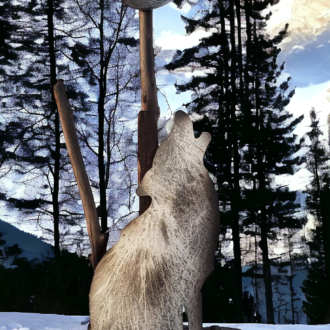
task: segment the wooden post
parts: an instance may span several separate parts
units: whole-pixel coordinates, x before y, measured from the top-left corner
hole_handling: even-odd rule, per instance
[[[157,123],[159,116],[159,109],[157,97],[157,91],[154,67],[153,36],[153,14],[152,10],[139,10],[140,52],[141,84],[141,110],[138,116],[138,183],[140,184],[145,174],[152,166],[153,161],[158,145],[158,138]],[[140,197],[139,210],[140,216],[150,205],[151,199],[148,195],[144,197]]]
[[[92,251],[92,253],[89,257],[94,270],[105,253],[108,240],[108,233],[102,233],[98,219],[96,209],[92,192],[82,157],[79,145],[74,122],[72,112],[67,97],[64,85],[62,80],[59,80],[54,86],[54,94],[58,109],[68,152],[72,165],[74,174],[77,182],[87,223],[87,230],[89,235]]]

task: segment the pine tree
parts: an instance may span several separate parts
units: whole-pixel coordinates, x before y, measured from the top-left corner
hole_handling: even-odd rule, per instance
[[[293,250],[295,246],[295,242],[293,238],[297,232],[297,231],[290,229],[289,228],[287,235],[284,236],[287,240],[289,259],[290,276],[288,274],[287,278],[289,282],[290,292],[291,314],[291,323],[294,324],[299,323],[296,317],[296,313],[299,311],[296,311],[295,304],[296,300],[297,301],[301,299],[297,296],[297,292],[295,289],[293,285],[293,280],[296,276],[298,274],[294,272],[297,270],[295,264],[296,259],[293,253]]]
[[[15,31],[16,27],[15,23],[15,19],[18,19],[17,11],[14,5],[8,0],[4,0],[6,1],[1,1],[0,12],[0,77],[5,73],[3,66],[4,65],[10,64],[10,62],[16,59],[17,55],[13,46],[10,42],[11,34]]]
[[[2,265],[4,261],[5,261],[12,258],[16,259],[22,252],[22,249],[19,248],[17,243],[12,246],[5,246],[6,242],[2,237],[6,234],[2,232],[0,232],[0,265]]]
[[[15,121],[10,121],[6,123],[0,123],[0,179],[7,178],[12,173],[17,171],[17,162],[20,166],[31,165],[38,167],[46,166],[47,158],[40,156],[35,151],[30,149],[29,143],[34,137],[33,133],[28,139],[26,136],[29,129],[25,126],[29,124],[28,120],[19,122]],[[0,192],[0,200],[8,203],[10,207],[27,210],[29,211],[34,210],[38,207],[49,204],[49,201],[39,198],[35,199],[32,201],[27,201],[7,196],[10,195],[10,191],[6,191],[5,186],[3,186]]]
[[[247,235],[251,234],[251,226],[257,226],[260,237],[259,246],[262,252],[264,280],[266,289],[267,313],[267,323],[274,323],[270,266],[267,240],[276,238],[274,228],[301,227],[303,221],[293,215],[300,207],[295,201],[295,192],[291,192],[286,189],[276,188],[270,185],[275,176],[281,174],[292,174],[294,165],[298,163],[299,159],[290,157],[301,147],[295,144],[296,137],[292,135],[293,128],[301,122],[302,117],[290,121],[291,115],[284,110],[294,92],[287,93],[288,80],[277,86],[277,80],[285,66],[278,67],[276,61],[280,50],[277,46],[286,35],[287,26],[276,36],[271,38],[265,34],[266,23],[271,14],[264,16],[260,12],[278,1],[253,2],[249,0],[243,1],[217,1],[211,0],[207,2],[211,10],[199,11],[194,18],[183,17],[188,35],[199,28],[212,32],[210,36],[202,39],[198,46],[176,53],[171,63],[165,67],[170,70],[185,68],[192,71],[203,70],[205,75],[195,76],[188,82],[176,85],[178,92],[193,91],[192,101],[186,105],[189,112],[205,116],[194,124],[197,131],[209,131],[212,135],[212,140],[206,154],[205,165],[214,178],[221,206],[221,225],[223,232],[229,227],[232,231],[234,247],[235,293],[236,322],[242,321],[242,285],[240,236],[244,225]]]
[[[329,223],[330,219],[329,204],[330,191],[329,168],[329,154],[328,150],[320,139],[322,133],[319,127],[319,122],[316,117],[315,108],[310,111],[311,121],[311,131],[307,134],[311,142],[307,156],[307,165],[309,170],[312,174],[312,180],[305,193],[307,193],[306,202],[306,208],[314,217],[316,224],[316,228],[312,230],[312,239],[308,243],[310,250],[310,263],[307,278],[303,283],[302,291],[304,292],[306,299],[303,303],[304,312],[306,313],[310,324],[322,324],[330,322],[330,304],[329,291],[330,287],[328,279],[330,275],[330,260]]]
[[[67,173],[69,161],[63,152],[65,146],[61,141],[61,133],[58,113],[53,95],[53,85],[56,81],[58,74],[63,74],[68,71],[68,67],[61,63],[61,51],[66,47],[67,36],[59,31],[59,27],[64,24],[68,3],[60,0],[50,0],[43,2],[33,0],[29,2],[19,2],[17,6],[20,18],[16,20],[17,29],[11,35],[13,41],[19,46],[15,48],[16,58],[15,66],[6,66],[5,71],[6,79],[2,84],[1,88],[6,97],[6,102],[1,111],[4,118],[8,121],[14,116],[16,122],[24,123],[24,145],[18,145],[17,154],[23,156],[27,153],[38,156],[39,164],[32,158],[30,163],[26,157],[26,162],[20,164],[18,158],[15,164],[16,171],[21,177],[26,187],[26,195],[20,200],[13,198],[6,200],[14,207],[18,206],[22,210],[29,215],[28,219],[36,221],[47,234],[51,233],[55,248],[55,256],[60,256],[60,244],[64,242],[65,226],[69,223],[78,225],[83,218],[81,210],[77,212],[77,208],[72,209],[73,201],[60,194],[67,189],[75,189],[71,182],[73,176]],[[68,87],[69,97],[83,108],[84,94],[73,88],[74,84]],[[53,222],[53,229],[44,224],[44,220]],[[60,227],[62,223],[62,232],[60,235]]]
[[[195,76],[187,84],[176,85],[178,92],[182,92],[190,90],[194,92],[192,102],[186,105],[189,112],[204,115],[203,119],[195,123],[194,129],[200,131],[209,131],[212,135],[212,139],[206,154],[205,165],[214,176],[220,202],[221,222],[220,234],[224,236],[228,228],[232,229],[234,245],[234,258],[235,292],[233,299],[235,310],[235,316],[236,322],[242,322],[242,284],[240,238],[239,234],[240,187],[239,183],[240,175],[239,171],[240,157],[238,150],[238,142],[240,138],[241,126],[239,120],[240,115],[236,110],[236,81],[237,71],[236,58],[234,1],[209,1],[212,10],[201,17],[192,19],[183,17],[187,33],[191,33],[199,28],[209,29],[215,28],[218,30],[209,37],[203,39],[199,45],[183,52],[178,51],[170,64],[165,67],[170,70],[184,67],[194,70],[203,70],[207,73],[206,77]],[[227,21],[231,29],[225,28]]]
[[[6,73],[5,66],[15,65],[15,61],[17,58],[17,54],[11,43],[13,41],[11,38],[12,32],[13,34],[17,27],[14,20],[19,18],[15,6],[9,1],[2,1],[0,8],[0,84],[4,83],[6,79]],[[15,152],[10,151],[9,148],[16,142],[22,139],[22,135],[23,123],[17,123],[13,121],[6,122],[2,121],[0,124],[0,178],[4,177],[10,170],[12,164],[7,163],[15,158]],[[5,95],[1,92],[0,97],[2,107],[6,107]],[[0,191],[1,199],[5,199],[4,191]]]
[[[262,19],[258,18],[257,14],[258,8],[252,6],[248,11],[257,17],[252,20],[250,43],[247,49],[251,52],[247,54],[247,66],[252,74],[251,78],[252,86],[250,97],[253,110],[246,114],[244,120],[250,123],[249,134],[247,140],[248,148],[243,157],[245,163],[250,165],[250,180],[252,188],[244,189],[245,203],[248,216],[244,221],[245,226],[257,224],[260,229],[260,237],[259,246],[262,253],[263,271],[267,310],[267,323],[274,323],[271,276],[268,240],[276,240],[276,228],[282,229],[287,228],[301,228],[304,219],[294,215],[299,211],[300,205],[295,203],[296,193],[280,187],[276,188],[272,182],[277,175],[284,174],[293,174],[294,166],[299,164],[300,159],[291,157],[300,147],[300,143],[295,144],[296,137],[291,133],[304,117],[289,121],[292,115],[285,111],[285,107],[289,102],[295,91],[286,94],[289,79],[278,86],[276,85],[276,81],[284,67],[284,63],[280,68],[276,63],[277,57],[280,50],[276,46],[282,41],[286,34],[287,27],[276,37],[270,38],[262,33],[269,15]]]
[[[134,103],[138,89],[138,41],[132,37],[137,27],[134,11],[118,1],[109,4],[103,1],[94,4],[79,1],[75,2],[68,0],[50,0],[46,2],[33,0],[17,2],[18,14],[17,27],[11,35],[11,41],[16,44],[15,53],[15,67],[7,66],[5,71],[6,77],[0,82],[2,94],[7,95],[0,112],[9,123],[15,112],[15,122],[22,123],[25,128],[21,141],[27,141],[17,146],[16,154],[26,157],[26,162],[22,163],[16,158],[15,169],[26,189],[24,199],[11,198],[6,200],[10,207],[18,207],[25,219],[34,220],[43,228],[47,240],[51,234],[54,243],[56,255],[60,255],[60,246],[69,248],[68,236],[81,249],[83,241],[70,230],[71,225],[80,230],[76,233],[83,233],[84,226],[82,207],[78,204],[79,195],[62,137],[58,114],[54,100],[52,87],[58,78],[64,79],[68,95],[83,148],[83,152],[93,187],[100,197],[99,213],[103,231],[107,231],[107,212],[112,217],[114,229],[120,230],[121,220],[125,224],[135,215],[134,208],[136,181],[136,171],[131,170],[135,167],[136,145],[133,141],[135,132],[129,129]],[[54,223],[53,228],[49,227],[49,220]],[[28,157],[33,155],[32,162],[28,162]],[[86,104],[87,95],[82,90],[90,94]]]

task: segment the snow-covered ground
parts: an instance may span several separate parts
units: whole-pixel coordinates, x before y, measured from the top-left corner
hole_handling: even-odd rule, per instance
[[[83,325],[81,323],[89,319],[85,316],[70,316],[50,314],[24,313],[10,312],[0,313],[0,330],[87,330],[87,324]]]
[[[11,312],[13,313],[0,313],[0,330],[87,330],[87,324],[80,324],[89,318],[85,316],[69,316],[49,314],[21,313]],[[203,324],[204,327],[209,327],[212,325],[217,325],[221,327],[227,327],[244,330],[294,330],[319,330],[330,330],[330,325],[306,326],[308,325],[278,325],[256,324],[213,324]]]

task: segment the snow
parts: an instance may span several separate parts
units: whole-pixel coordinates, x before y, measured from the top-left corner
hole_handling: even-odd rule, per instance
[[[89,318],[85,316],[70,316],[50,314],[24,313],[10,312],[0,313],[0,330],[87,330],[87,324],[83,325],[80,323],[85,321]]]
[[[81,322],[85,322],[89,318],[86,316],[70,316],[50,314],[22,313],[13,312],[11,313],[0,313],[0,330],[87,330],[87,324],[81,324]],[[244,330],[294,330],[306,330],[330,330],[330,325],[320,325],[316,326],[304,325],[279,325],[257,324],[247,324],[225,323],[220,324],[210,323],[204,323],[202,327],[209,327],[212,325],[217,325],[221,327],[227,327]]]

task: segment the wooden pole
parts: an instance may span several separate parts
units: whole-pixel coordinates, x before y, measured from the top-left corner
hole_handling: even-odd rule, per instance
[[[92,192],[82,157],[79,145],[74,122],[72,112],[67,97],[64,85],[62,80],[59,80],[54,86],[54,94],[58,109],[68,152],[72,165],[74,174],[77,182],[87,223],[87,230],[89,235],[92,251],[92,253],[89,257],[94,270],[105,253],[108,240],[108,233],[102,233],[98,219],[96,209]]]
[[[159,109],[157,97],[157,91],[154,67],[153,36],[153,14],[152,10],[140,10],[139,13],[140,50],[141,85],[141,110],[138,116],[138,183],[140,184],[145,174],[152,166],[153,161],[158,145],[158,138],[157,123],[159,116]],[[140,197],[139,210],[140,216],[150,205],[151,199],[148,195],[144,197]]]

